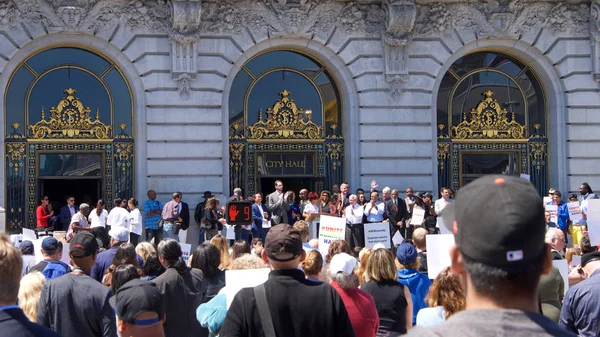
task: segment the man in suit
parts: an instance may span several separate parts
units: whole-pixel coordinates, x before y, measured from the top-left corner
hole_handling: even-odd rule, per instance
[[[13,245],[8,237],[4,235],[0,235],[0,268],[2,272],[0,276],[0,307],[0,331],[2,331],[2,336],[21,337],[35,337],[40,336],[57,337],[60,336],[51,330],[31,322],[29,320],[17,304],[21,275],[23,261],[19,250]]]
[[[253,218],[252,233],[254,238],[260,238],[264,242],[268,231],[270,227],[269,221],[270,219],[269,213],[266,207],[262,203],[262,195],[258,192],[255,196],[255,202],[252,206],[252,220]]]
[[[190,215],[189,208],[188,204],[182,201],[181,201],[179,205],[179,214],[182,220],[181,225],[181,230],[186,230],[189,228],[190,220]],[[183,198],[183,195],[181,192],[177,192],[180,193]]]
[[[288,223],[289,225],[287,213],[289,209],[289,203],[284,200],[283,185],[282,181],[278,180],[275,183],[275,188],[276,190],[267,197],[267,204],[269,212],[271,213],[273,224]],[[263,241],[264,243],[264,236]]]
[[[60,221],[60,228],[55,228],[55,230],[60,231],[60,230],[64,231],[68,230],[69,226],[71,223],[71,217],[79,211],[78,206],[75,205],[75,200],[73,196],[69,195],[66,199],[67,205],[63,206],[60,211],[59,215]]]
[[[401,233],[404,237],[410,230],[410,235],[404,239],[410,238],[412,234],[410,224],[406,223],[406,220],[408,216],[408,212],[404,200],[400,199],[398,190],[395,189],[391,191],[391,197],[386,203],[385,207],[389,221],[390,225],[390,230],[391,238],[399,230],[401,230]]]
[[[350,188],[349,184],[345,183],[342,183],[340,187],[341,190],[340,197],[342,201],[343,206],[344,210],[346,207],[350,205],[349,196],[350,198]]]

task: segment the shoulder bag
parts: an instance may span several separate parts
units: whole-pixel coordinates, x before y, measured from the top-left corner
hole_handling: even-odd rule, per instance
[[[263,331],[265,337],[276,337],[273,322],[270,311],[268,305],[264,284],[254,287],[254,293],[260,318]]]

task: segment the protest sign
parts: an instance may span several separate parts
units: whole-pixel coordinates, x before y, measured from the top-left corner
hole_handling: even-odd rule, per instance
[[[38,263],[44,260],[43,254],[42,254],[41,250],[41,246],[43,239],[36,239],[38,240],[33,240],[32,242],[34,246],[34,253],[36,260],[37,264]],[[63,246],[64,248],[64,243]]]
[[[401,232],[399,229],[394,235],[392,238],[392,241],[395,246],[397,246],[401,244],[404,240],[403,235],[402,237]]]
[[[180,243],[180,245],[182,252],[182,256],[184,261],[187,266],[189,258],[191,251],[191,244],[184,243]]]
[[[429,279],[435,279],[440,272],[445,268],[450,266],[451,261],[450,260],[449,250],[454,244],[454,236],[449,234],[441,234],[439,235],[426,235],[427,254],[428,274]]]
[[[417,226],[422,224],[424,219],[425,213],[425,209],[413,208],[412,216],[410,225],[417,225]]]
[[[583,218],[581,213],[580,212],[580,207],[578,202],[571,202],[567,204],[569,212],[569,218],[572,222],[576,222],[581,220]]]
[[[555,223],[558,224],[558,216],[557,214],[558,210],[558,206],[556,205],[545,205],[545,209],[550,215],[550,221]]]
[[[259,269],[233,270],[225,270],[226,286],[226,298],[227,308],[229,308],[236,293],[240,291],[242,288],[253,287],[257,286],[267,281],[270,272],[270,268],[263,268]]]
[[[268,221],[263,221],[262,226],[263,229],[268,229],[272,227],[271,220],[266,220]]]
[[[581,266],[581,262],[582,256],[578,255],[573,255],[572,258],[571,266],[573,267],[577,266]]]
[[[587,224],[590,241],[592,246],[600,245],[600,199],[588,199],[587,214]]]
[[[180,230],[178,234],[179,240],[179,242],[187,242],[187,235],[188,231],[186,230]]]
[[[564,293],[566,294],[567,291],[569,287],[568,276],[569,272],[567,260],[562,259],[564,260],[554,260],[552,261],[554,266],[555,267],[559,270],[562,278],[563,278],[564,282]]]
[[[23,241],[27,240],[30,241],[34,242],[33,241],[38,239],[36,234],[34,230],[26,229],[27,228],[22,228],[23,233],[23,237],[22,239]]]
[[[68,243],[63,243],[63,248],[62,255],[60,260],[64,263],[70,265],[71,259],[69,254],[69,250],[70,244]]]
[[[326,253],[328,249],[330,243],[336,240],[344,240],[345,236],[346,220],[342,218],[335,217],[322,215],[320,219],[319,240],[319,250]]]
[[[226,239],[229,240],[235,240],[235,227],[231,225],[226,224]]]
[[[552,202],[552,198],[550,196],[546,196],[544,197],[543,198],[543,204],[546,205]]]
[[[374,244],[380,243],[384,244],[385,248],[391,248],[390,241],[390,232],[389,223],[370,223],[364,225],[365,248],[373,248]]]

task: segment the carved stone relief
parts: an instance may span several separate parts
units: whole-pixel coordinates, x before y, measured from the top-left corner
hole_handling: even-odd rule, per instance
[[[600,0],[595,0],[591,2],[590,23],[591,41],[592,59],[592,73],[595,81],[597,81],[600,85]]]
[[[383,3],[385,30],[382,34],[382,38],[384,54],[385,78],[386,82],[390,84],[390,91],[393,96],[399,95],[402,91],[401,88],[402,84],[408,81],[408,50],[407,46],[413,37],[413,29],[416,17],[416,7],[413,1],[401,0],[402,1],[384,0]]]

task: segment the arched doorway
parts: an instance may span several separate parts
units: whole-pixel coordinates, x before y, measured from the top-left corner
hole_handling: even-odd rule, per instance
[[[296,191],[300,189],[321,190],[342,182],[344,178],[344,146],[342,104],[337,84],[328,69],[318,60],[301,53],[289,50],[275,50],[256,55],[243,65],[233,81],[229,97],[229,155],[230,189],[241,187],[246,195],[272,189],[274,179],[282,179],[286,189]]]
[[[5,106],[6,188],[7,229],[12,232],[19,232],[21,227],[35,227],[35,208],[43,195],[49,196],[54,208],[62,206],[67,195],[74,196],[77,204],[84,202],[94,202],[102,197],[109,206],[114,197],[130,197],[134,195],[134,161],[133,101],[130,87],[119,68],[108,58],[82,48],[64,47],[42,49],[22,61],[10,77],[5,94]]]
[[[547,100],[543,87],[533,69],[523,62],[509,55],[488,51],[481,51],[466,55],[454,62],[442,79],[437,98],[438,152],[438,185],[457,189],[482,175],[489,174],[528,175],[541,194],[545,194],[548,186],[548,141],[546,137],[548,126]]]

